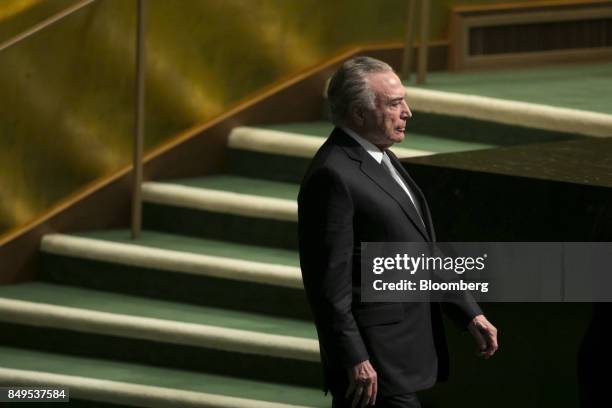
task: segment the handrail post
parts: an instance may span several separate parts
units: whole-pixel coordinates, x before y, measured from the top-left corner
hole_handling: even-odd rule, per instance
[[[136,56],[135,93],[135,128],[133,152],[133,176],[131,233],[133,239],[139,238],[142,224],[142,196],[141,192],[143,175],[143,166],[142,162],[143,154],[144,125],[145,77],[146,68],[145,37],[146,0],[137,0]]]
[[[414,32],[415,10],[416,0],[408,0],[408,8],[406,20],[405,44],[404,48],[402,66],[402,78],[405,82],[409,80],[412,69],[413,50],[414,36]]]
[[[416,80],[417,84],[421,84],[425,83],[427,73],[428,57],[429,26],[430,22],[430,0],[421,0],[420,33],[419,48],[418,65],[417,78]]]

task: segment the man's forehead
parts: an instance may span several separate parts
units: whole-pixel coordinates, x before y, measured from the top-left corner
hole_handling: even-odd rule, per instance
[[[388,97],[392,99],[399,98],[403,98],[405,95],[405,89],[396,74],[391,71],[383,72],[369,74],[367,78],[370,88],[377,94]]]

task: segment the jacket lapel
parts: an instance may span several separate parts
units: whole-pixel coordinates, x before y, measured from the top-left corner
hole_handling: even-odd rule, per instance
[[[431,239],[424,226],[414,206],[405,192],[398,184],[376,160],[369,155],[365,149],[352,138],[339,129],[335,129],[334,134],[338,134],[338,137],[346,138],[340,144],[350,157],[355,160],[360,162],[360,170],[390,196],[393,200],[397,202],[410,221],[426,240]]]
[[[425,223],[430,238],[432,242],[436,241],[435,231],[432,220],[430,211],[425,197],[421,190],[411,177],[407,171],[394,153],[390,151],[387,151],[393,165],[407,183],[419,202],[421,209],[423,220]]]

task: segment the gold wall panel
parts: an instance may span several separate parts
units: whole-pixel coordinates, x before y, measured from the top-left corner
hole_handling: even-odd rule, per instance
[[[28,223],[42,212],[88,183],[127,164],[131,159],[135,16],[135,0],[99,0],[94,3],[0,54],[0,234]],[[402,41],[406,1],[397,0],[148,0],[146,137],[145,148],[149,149],[184,129],[217,115],[238,101],[277,80],[314,64],[351,45],[369,42]],[[0,0],[0,42],[5,40],[76,1],[72,0]],[[432,39],[445,38],[449,8],[454,4],[482,3],[483,1],[440,1],[432,0]]]

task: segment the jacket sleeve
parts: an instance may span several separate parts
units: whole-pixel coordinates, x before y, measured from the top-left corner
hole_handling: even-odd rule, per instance
[[[305,179],[302,185],[298,199],[298,218],[300,261],[305,290],[314,316],[322,349],[330,363],[337,367],[351,367],[369,358],[351,310],[352,295],[353,227],[354,208],[348,189],[340,176],[330,169],[320,168]]]
[[[446,315],[450,318],[459,329],[466,330],[468,325],[474,317],[483,313],[481,309],[477,303],[469,293],[463,291],[463,293],[450,296],[443,302],[441,304],[442,309]]]
[[[456,291],[450,291],[443,294],[443,298],[441,303],[441,307],[443,311],[459,329],[466,330],[469,323],[474,317],[483,313],[480,307],[471,294],[466,291],[454,292]],[[437,282],[449,282],[458,280],[457,275],[453,274],[448,275],[443,275],[439,273],[435,273],[431,275]],[[434,243],[433,250],[433,255],[442,257],[446,256]]]

